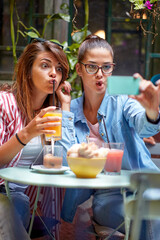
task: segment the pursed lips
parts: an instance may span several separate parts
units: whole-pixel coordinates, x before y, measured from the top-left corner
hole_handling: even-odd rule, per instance
[[[96,81],[96,85],[101,86],[102,86],[103,83],[104,85],[103,81]]]
[[[49,83],[52,84],[53,84],[53,81],[55,81],[55,85],[57,83],[55,79],[49,80]]]

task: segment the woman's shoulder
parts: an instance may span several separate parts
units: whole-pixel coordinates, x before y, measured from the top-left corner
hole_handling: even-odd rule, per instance
[[[4,102],[5,101],[10,101],[8,102],[12,101],[16,102],[14,95],[12,92],[2,91],[0,91],[0,96],[1,96],[0,100]]]
[[[0,108],[1,110],[4,109],[11,111],[11,109],[13,110],[17,109],[17,104],[14,94],[10,92],[4,91],[0,91]]]

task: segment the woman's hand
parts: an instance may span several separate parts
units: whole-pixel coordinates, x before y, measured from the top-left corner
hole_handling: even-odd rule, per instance
[[[62,119],[60,117],[52,116],[43,117],[47,112],[55,110],[56,107],[55,106],[51,106],[43,109],[42,109],[32,121],[18,133],[18,135],[22,142],[25,143],[29,142],[31,139],[37,136],[44,134],[54,134],[55,132],[55,130],[47,130],[46,128],[55,126],[59,126],[60,124],[60,122],[54,122]]]
[[[63,110],[70,111],[70,107],[71,97],[70,93],[71,91],[71,86],[69,82],[65,81],[61,84],[60,85],[56,91],[56,93],[61,104],[62,111]]]
[[[143,138],[143,141],[148,144],[153,145],[157,144],[156,143],[154,137],[150,137],[146,138]]]
[[[62,118],[51,116],[43,117],[46,112],[52,111],[56,108],[52,106],[53,107],[48,107],[41,110],[33,120],[25,127],[20,131],[18,132],[18,136],[22,143],[26,144],[33,138],[42,134],[53,134],[56,132],[53,130],[46,130],[45,128],[54,126],[58,126],[60,123],[53,121],[58,121]],[[13,136],[5,143],[0,146],[0,159],[1,159],[0,163],[0,167],[1,167],[10,162],[15,156],[24,146],[17,140],[16,136]]]
[[[141,94],[132,96],[134,95],[128,96],[139,101],[141,105],[145,108],[147,117],[151,120],[153,121],[157,120],[157,119],[159,115],[159,111],[160,93],[160,85],[158,86],[154,86],[151,81],[144,80],[137,72],[136,74],[132,75],[136,78],[140,78],[141,79],[140,84],[140,93]]]

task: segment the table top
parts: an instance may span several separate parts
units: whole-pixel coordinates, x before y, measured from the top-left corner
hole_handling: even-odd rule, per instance
[[[55,174],[41,173],[37,172],[32,169],[26,168],[13,167],[9,167],[9,168],[0,169],[0,177],[5,180],[11,182],[23,184],[41,186],[45,186],[65,188],[93,188],[97,189],[112,188],[116,188],[129,187],[130,183],[130,176],[132,172],[126,170],[122,170],[120,175],[106,175],[103,173],[98,174],[96,178],[77,178],[73,172],[69,170],[68,169],[65,173],[59,174]]]

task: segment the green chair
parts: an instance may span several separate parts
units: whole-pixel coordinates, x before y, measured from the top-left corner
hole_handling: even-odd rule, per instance
[[[135,196],[130,196],[125,198],[124,204],[125,208],[125,223],[126,231],[125,240],[129,239],[132,240],[139,240],[140,232],[141,228],[142,220],[145,220],[160,219],[160,177],[160,173],[156,172],[137,172],[139,173],[134,173],[132,174],[130,179],[131,185],[132,190],[136,192]],[[151,194],[150,198],[149,196],[148,198],[146,194],[144,194],[145,190],[150,190],[154,188],[159,189],[156,193],[157,194]],[[130,227],[131,223],[131,219],[132,221],[132,228]]]

